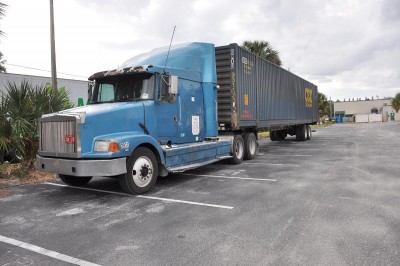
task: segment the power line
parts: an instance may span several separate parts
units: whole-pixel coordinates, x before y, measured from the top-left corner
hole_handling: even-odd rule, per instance
[[[51,73],[51,71],[37,68],[25,66],[18,65],[14,64],[6,63],[6,65],[8,65],[22,68],[36,70],[40,71],[49,72]],[[71,76],[83,78],[87,79],[87,77],[83,76],[82,76],[71,74],[60,72],[56,72],[59,74],[61,74]]]

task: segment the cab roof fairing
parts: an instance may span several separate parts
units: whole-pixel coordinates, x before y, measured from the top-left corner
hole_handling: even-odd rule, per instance
[[[132,72],[126,72],[141,66],[147,66],[146,71],[153,73],[161,73],[168,72],[190,80],[201,82],[214,83],[215,85],[217,81],[216,76],[215,51],[214,44],[206,43],[195,42],[191,43],[180,44],[171,46],[170,51],[168,46],[166,47],[158,48],[146,53],[138,55],[124,62],[119,69],[108,71],[99,72],[91,76],[88,80],[92,80],[110,75],[120,75],[131,74]],[[167,57],[168,54],[168,61],[164,69]]]
[[[165,73],[173,75],[177,75],[180,78],[197,82],[201,82],[201,73],[196,71],[191,71],[182,69],[170,68],[165,68],[158,66],[152,67],[154,66],[149,66],[149,68],[145,70],[141,71],[125,71],[130,69],[131,68],[126,68],[122,71],[116,69],[108,71],[104,71],[93,74],[89,79],[91,81],[107,77],[112,77],[132,75],[139,74],[147,73],[150,74],[160,74]]]
[[[150,72],[148,70],[153,66],[149,65],[147,66],[142,66],[128,67],[121,69],[117,69],[109,70],[98,72],[92,75],[87,79],[91,81],[92,81],[99,78],[110,76],[114,76],[118,75],[118,76],[122,75],[126,75],[136,73]]]

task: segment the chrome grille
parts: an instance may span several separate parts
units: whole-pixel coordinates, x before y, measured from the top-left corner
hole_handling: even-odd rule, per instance
[[[79,124],[75,116],[50,116],[52,117],[40,118],[40,145],[39,154],[47,156],[68,157],[79,157],[80,155],[78,151],[80,151],[79,144]],[[66,143],[65,137],[75,136],[75,143]]]

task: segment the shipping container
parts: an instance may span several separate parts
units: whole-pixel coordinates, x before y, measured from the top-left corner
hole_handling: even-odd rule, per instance
[[[217,82],[219,86],[218,91],[218,122],[220,131],[239,130],[250,128],[261,130],[276,130],[295,125],[308,124],[313,124],[318,122],[318,95],[317,86],[290,72],[252,53],[236,44],[232,44],[215,48],[216,58]]]

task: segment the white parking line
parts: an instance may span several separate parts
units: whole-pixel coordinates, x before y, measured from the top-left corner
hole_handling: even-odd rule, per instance
[[[34,245],[17,240],[0,235],[0,242],[6,243],[12,245],[28,250],[50,257],[73,264],[77,265],[88,266],[99,266],[99,264],[97,264],[86,261],[76,258],[63,254]]]
[[[180,200],[165,198],[149,196],[139,195],[132,195],[123,193],[104,190],[95,189],[82,187],[77,187],[60,184],[59,184],[48,182],[43,183],[46,184],[55,186],[66,187],[76,189],[86,190],[91,191],[100,192],[119,195],[133,197],[149,199],[158,200],[162,201],[180,203],[194,205],[211,207],[216,208],[228,209],[232,209],[235,207],[220,205],[212,204],[197,202]]]
[[[273,166],[290,166],[297,167],[300,165],[294,164],[280,164],[268,163],[264,163],[252,162],[250,163],[244,163],[242,164],[249,165],[253,165],[251,164],[258,165]]]
[[[274,179],[269,179],[255,178],[243,177],[239,177],[233,176],[235,177],[227,176],[212,175],[208,175],[190,174],[182,174],[180,175],[193,176],[205,177],[220,178],[233,179],[250,180],[263,181],[267,181],[276,182],[276,180]]]

